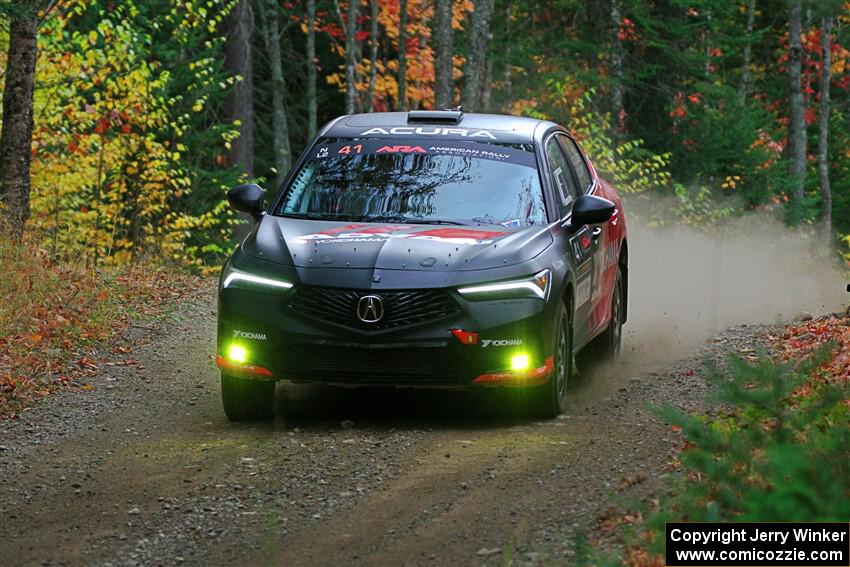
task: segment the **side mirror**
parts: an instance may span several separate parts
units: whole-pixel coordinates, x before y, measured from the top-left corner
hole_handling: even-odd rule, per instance
[[[572,210],[570,223],[573,228],[577,229],[585,225],[602,223],[607,221],[613,216],[615,209],[615,204],[607,199],[592,195],[585,195],[578,198],[575,202]]]
[[[243,184],[230,189],[227,193],[227,199],[229,204],[233,209],[250,214],[257,220],[263,213],[264,207],[264,190],[259,186],[255,184]]]

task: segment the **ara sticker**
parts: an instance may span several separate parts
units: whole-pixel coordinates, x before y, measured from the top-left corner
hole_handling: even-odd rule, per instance
[[[400,145],[394,145],[392,146],[386,145],[377,149],[375,153],[379,154],[384,153],[403,153],[407,154],[412,153],[420,153],[424,154],[428,152],[420,146]]]

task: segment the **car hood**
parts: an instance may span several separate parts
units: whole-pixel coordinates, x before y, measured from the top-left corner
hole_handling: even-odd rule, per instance
[[[498,225],[462,226],[383,223],[359,223],[305,220],[265,215],[241,246],[246,254],[271,262],[305,268],[360,268],[389,270],[460,271],[503,267],[531,260],[553,243],[549,227],[508,228]]]

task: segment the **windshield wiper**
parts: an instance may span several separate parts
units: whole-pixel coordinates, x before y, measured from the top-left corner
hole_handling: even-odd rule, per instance
[[[282,217],[310,220],[323,220],[343,222],[360,222],[393,223],[425,224],[442,225],[451,225],[462,226],[467,224],[459,221],[439,219],[422,219],[406,217],[401,215],[335,215],[316,213],[282,213]]]
[[[351,222],[351,217],[344,215],[333,215],[317,213],[282,213],[281,216],[285,218],[290,218],[310,220],[323,220],[330,221]]]
[[[439,219],[430,219],[412,218],[399,215],[387,215],[367,216],[356,217],[356,222],[394,222],[412,224],[456,225],[457,226],[463,226],[465,223],[459,221]]]
[[[458,221],[438,219],[405,219],[412,224],[426,224],[445,225],[449,225],[464,226],[465,223]]]

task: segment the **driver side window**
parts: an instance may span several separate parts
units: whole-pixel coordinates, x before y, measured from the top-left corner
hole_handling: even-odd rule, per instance
[[[557,200],[559,201],[560,217],[563,218],[570,209],[574,200],[578,198],[579,192],[570,169],[569,163],[558,143],[553,135],[546,144],[546,156]]]

